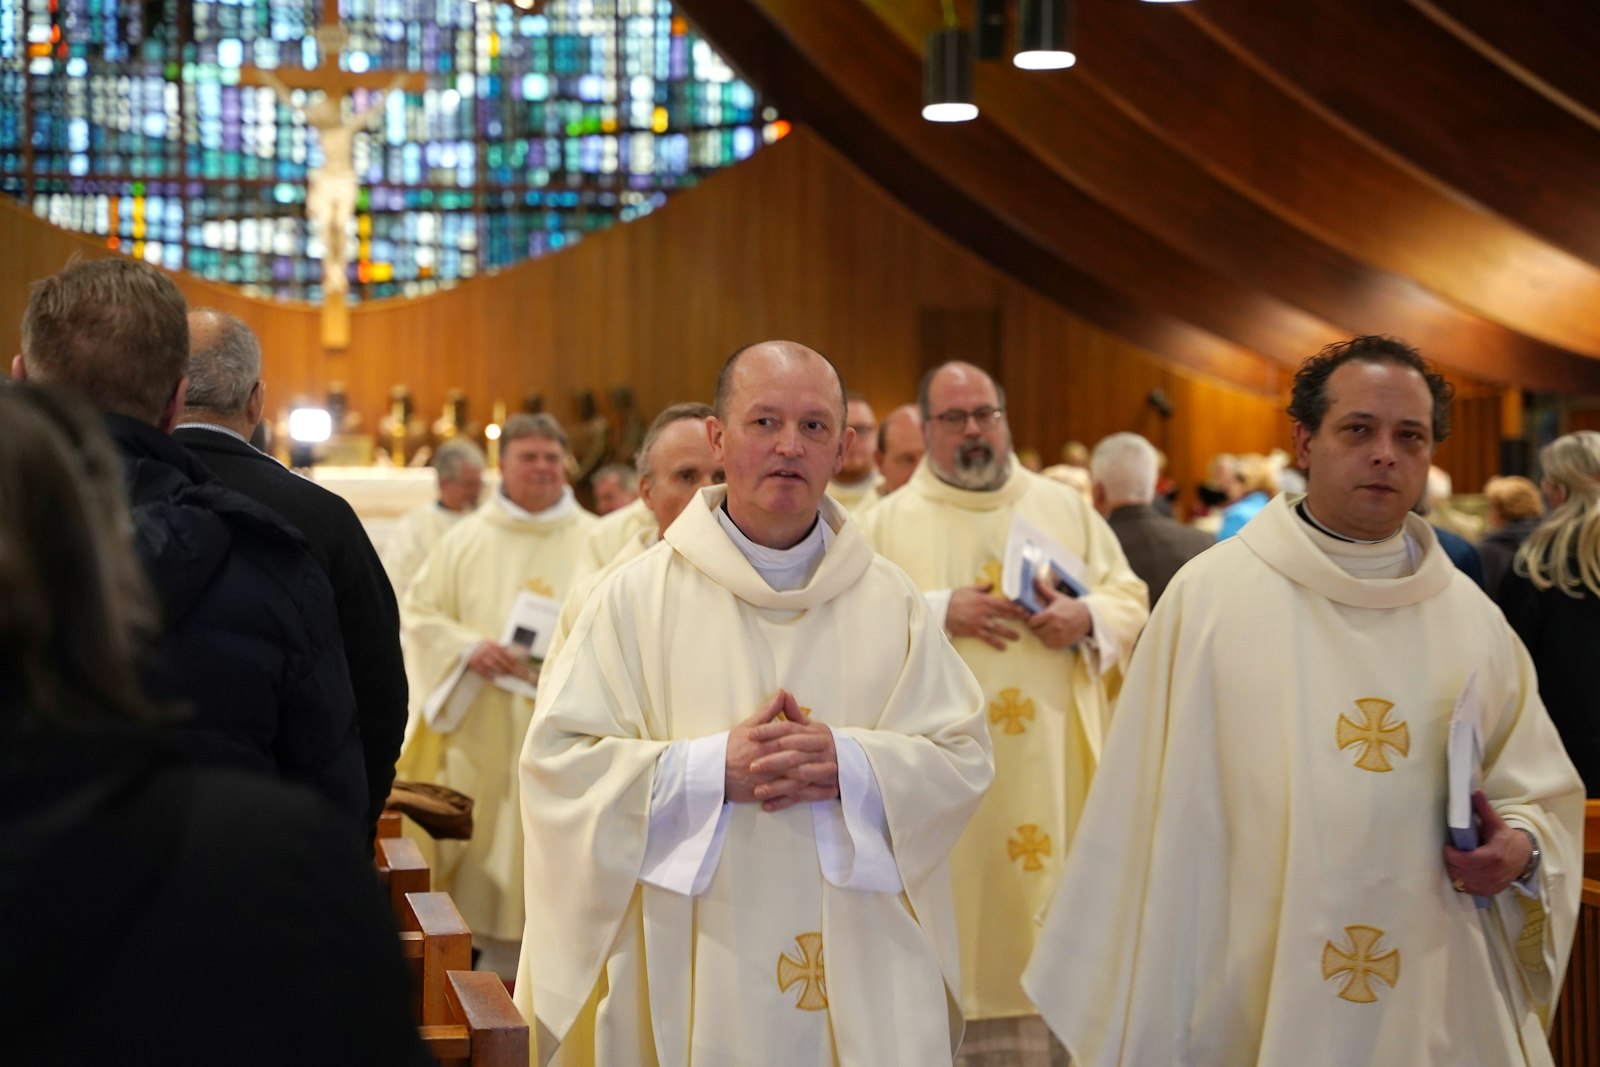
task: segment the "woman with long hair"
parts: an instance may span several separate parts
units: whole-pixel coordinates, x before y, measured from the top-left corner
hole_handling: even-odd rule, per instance
[[[1590,798],[1600,796],[1600,679],[1595,670],[1595,653],[1600,647],[1600,432],[1585,430],[1560,437],[1541,451],[1542,488],[1553,510],[1523,543],[1495,598],[1530,652],[1537,668],[1540,693],[1585,784]]]
[[[66,1065],[170,1059],[195,1063],[425,1064],[430,1063],[408,1011],[407,978],[392,920],[346,823],[312,791],[251,771],[190,766],[166,725],[166,710],[150,706],[141,692],[136,660],[156,618],[134,549],[119,460],[94,410],[71,394],[40,387],[0,385],[0,768],[0,913],[7,923],[0,958],[0,1063]]]

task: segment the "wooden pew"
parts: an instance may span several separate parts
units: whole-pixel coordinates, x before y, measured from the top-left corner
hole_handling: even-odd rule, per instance
[[[404,837],[380,837],[375,840],[375,857],[380,883],[387,887],[394,915],[403,928],[406,895],[410,893],[427,893],[431,887],[431,872],[416,842]]]
[[[413,1014],[421,1025],[440,1024],[448,1021],[446,1006],[447,972],[454,970],[471,970],[471,933],[448,894],[437,891],[405,894],[399,919],[402,951],[411,965],[413,977]]]
[[[1600,800],[1588,800],[1586,804],[1584,835],[1584,878],[1600,880]]]
[[[1556,1014],[1551,1028],[1550,1045],[1556,1067],[1600,1067],[1600,882],[1586,877],[1583,884],[1582,899],[1571,957]],[[1589,840],[1586,834],[1586,853]]]
[[[442,1067],[460,1064],[472,1067],[526,1067],[529,1060],[529,1027],[515,1007],[501,980],[491,972],[449,971],[446,977],[446,1008],[450,1021],[441,1025],[422,1025],[420,1031],[425,1042]]]
[[[376,837],[380,839],[399,838],[402,834],[402,815],[395,811],[386,810],[381,813],[377,824]]]

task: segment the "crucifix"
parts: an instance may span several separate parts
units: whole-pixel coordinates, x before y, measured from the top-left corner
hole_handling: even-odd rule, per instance
[[[341,103],[350,89],[367,88],[383,93],[399,89],[422,91],[426,81],[420,74],[360,73],[340,71],[337,60],[349,37],[338,19],[337,0],[324,0],[322,19],[315,32],[320,64],[315,70],[272,70],[241,68],[240,84],[269,87],[308,124],[316,128],[324,159],[323,165],[308,171],[306,217],[323,243],[322,338],[325,349],[342,350],[349,346],[348,267],[351,260],[348,231],[355,214],[358,186],[353,157],[354,136],[382,106],[381,98],[346,119]],[[311,90],[312,96],[303,106],[293,102],[293,89]]]

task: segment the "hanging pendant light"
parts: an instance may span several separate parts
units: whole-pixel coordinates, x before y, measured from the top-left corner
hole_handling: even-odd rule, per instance
[[[1060,69],[1071,67],[1076,61],[1072,40],[1072,0],[1019,0],[1018,21],[1018,47],[1012,61],[1016,67],[1029,70]]]
[[[922,114],[925,120],[940,122],[959,122],[975,119],[979,111],[972,101],[972,54],[968,33],[958,26],[948,26],[928,34],[924,65],[924,103]]]

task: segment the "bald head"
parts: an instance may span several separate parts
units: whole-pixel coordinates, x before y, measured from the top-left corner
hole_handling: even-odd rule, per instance
[[[916,404],[906,404],[893,409],[878,427],[874,458],[883,480],[879,491],[884,495],[894,492],[908,481],[925,452],[922,417]]]
[[[725,362],[718,376],[713,408],[718,419],[725,418],[735,388],[740,380],[740,369],[748,356],[759,356],[763,364],[774,360],[797,367],[811,360],[820,361],[832,374],[838,397],[839,416],[842,425],[846,412],[846,392],[842,377],[832,363],[819,353],[795,342],[779,340],[751,344],[734,352]]]

